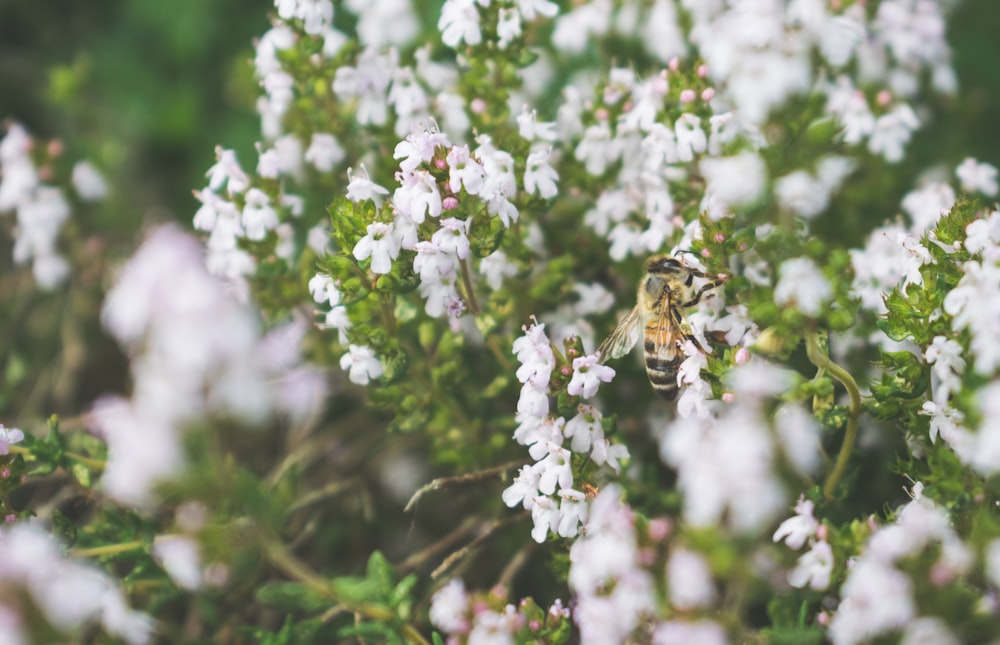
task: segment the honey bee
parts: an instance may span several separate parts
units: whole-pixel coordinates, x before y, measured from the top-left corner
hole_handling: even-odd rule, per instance
[[[702,352],[707,353],[696,337],[685,313],[687,308],[697,305],[709,291],[725,283],[728,277],[722,276],[713,279],[698,269],[685,265],[678,258],[659,254],[646,262],[646,273],[639,285],[636,306],[622,319],[614,330],[598,349],[601,361],[618,358],[630,352],[638,340],[641,331],[644,336],[644,353],[647,376],[654,390],[666,400],[672,401],[677,397],[679,386],[677,381],[678,369],[684,357],[679,344],[688,339]],[[696,289],[694,285],[695,277],[709,281]]]

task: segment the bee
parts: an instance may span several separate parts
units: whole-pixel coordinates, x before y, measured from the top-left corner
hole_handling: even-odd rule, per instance
[[[598,349],[601,361],[619,358],[632,350],[642,332],[644,339],[644,353],[647,376],[654,390],[667,401],[672,401],[677,397],[679,386],[677,381],[678,369],[684,357],[679,344],[689,339],[702,353],[708,353],[695,336],[685,313],[687,308],[697,305],[708,292],[726,282],[729,278],[723,275],[713,279],[700,270],[685,265],[677,258],[666,255],[657,255],[646,262],[646,273],[639,285],[636,306],[620,321],[615,329]],[[695,277],[709,281],[696,289],[694,285]]]

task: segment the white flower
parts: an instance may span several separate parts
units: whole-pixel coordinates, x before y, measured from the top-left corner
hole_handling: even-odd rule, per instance
[[[511,277],[518,273],[517,265],[509,261],[505,253],[498,249],[488,256],[485,257],[480,261],[479,268],[480,273],[485,277],[487,283],[491,289],[496,290],[501,289],[504,278]]]
[[[245,204],[242,214],[242,224],[247,238],[256,241],[263,240],[266,236],[267,232],[277,227],[279,222],[277,213],[271,205],[269,195],[256,188],[250,188],[245,195]]]
[[[909,214],[913,222],[912,231],[919,236],[934,225],[942,214],[950,209],[956,201],[956,196],[953,189],[948,184],[939,182],[931,182],[921,189],[912,191],[906,194],[901,203],[903,210]]]
[[[450,149],[446,158],[449,168],[449,187],[452,192],[457,194],[463,187],[468,194],[477,196],[483,188],[485,179],[485,170],[481,164],[472,157],[467,145],[455,146]]]
[[[880,154],[890,163],[895,163],[901,161],[903,157],[903,147],[910,139],[913,132],[920,126],[920,121],[910,106],[902,102],[889,112],[877,118],[868,145],[869,150],[875,154]]]
[[[816,419],[799,404],[787,403],[779,407],[774,417],[774,424],[777,435],[780,440],[780,447],[793,466],[804,473],[810,474],[815,473],[821,463],[822,455],[822,449],[820,443],[821,429]]]
[[[620,155],[620,148],[612,137],[611,129],[606,121],[602,121],[596,124],[588,126],[574,151],[574,155],[577,160],[583,162],[588,173],[595,176],[603,175],[609,164],[614,162]]]
[[[328,172],[345,158],[345,152],[332,134],[324,133],[313,133],[311,143],[304,156],[305,161],[311,163],[319,172]]]
[[[801,257],[785,261],[779,268],[779,279],[774,291],[775,302],[780,305],[794,305],[806,315],[815,316],[819,314],[824,304],[832,296],[832,288],[829,282],[813,261],[808,258]]]
[[[834,561],[831,547],[826,541],[820,540],[812,545],[811,549],[800,557],[795,566],[788,574],[788,580],[790,585],[797,588],[802,588],[807,585],[815,591],[822,591],[829,587],[831,574],[833,569]]]
[[[107,195],[108,189],[107,184],[104,178],[100,173],[90,162],[82,161],[74,165],[72,172],[72,183],[78,195],[85,201],[97,201],[102,199]]]
[[[540,495],[539,486],[539,470],[536,464],[530,464],[522,467],[510,486],[504,490],[501,496],[502,500],[507,506],[512,508],[520,504],[527,510],[531,509],[535,500]]]
[[[335,282],[329,274],[317,273],[309,280],[308,288],[313,297],[314,301],[318,303],[326,303],[332,306],[338,305],[340,301],[340,293]]]
[[[571,488],[563,488],[557,493],[561,499],[559,507],[559,520],[555,531],[560,537],[573,538],[577,536],[580,525],[586,523],[589,510],[589,504],[584,494]]]
[[[209,187],[214,191],[218,191],[225,184],[230,194],[243,193],[249,186],[249,178],[239,165],[235,151],[216,147],[217,162],[205,173],[209,180]]]
[[[537,121],[537,111],[529,108],[528,104],[524,104],[521,114],[517,118],[518,127],[520,136],[529,141],[533,141],[539,139],[546,141],[554,141],[558,136],[556,130],[556,124],[553,122],[541,122]]]
[[[796,515],[784,520],[772,536],[774,542],[784,541],[790,549],[797,550],[803,547],[807,540],[815,535],[819,524],[813,515],[814,503],[801,498],[795,506]]]
[[[524,183],[525,191],[530,194],[536,193],[545,200],[554,197],[558,192],[557,182],[559,177],[557,172],[549,163],[552,148],[538,148],[528,155],[524,177]]]
[[[717,197],[730,206],[743,206],[753,203],[760,195],[766,183],[766,167],[760,156],[752,152],[743,152],[731,157],[707,158],[701,160],[699,168],[706,181],[706,192]]]
[[[707,148],[707,141],[706,136],[700,125],[700,119],[695,115],[688,113],[683,113],[675,123],[675,132],[677,148],[677,160],[685,162],[692,161],[695,153],[704,153]]]
[[[349,379],[354,383],[360,385],[368,385],[371,380],[381,377],[383,373],[383,368],[373,350],[369,347],[350,344],[348,353],[343,356],[340,361],[341,368],[349,371]]]
[[[400,246],[399,240],[395,237],[392,224],[387,224],[380,222],[375,222],[366,227],[367,234],[357,242],[352,252],[354,257],[360,261],[371,258],[371,270],[378,274],[388,274],[392,268],[392,261],[398,257]]]
[[[946,404],[952,392],[958,390],[961,386],[960,375],[964,373],[966,364],[962,354],[963,350],[960,344],[952,339],[948,339],[943,336],[936,336],[925,351],[924,357],[927,363],[933,365],[932,374],[937,382],[932,389],[934,393],[934,401],[940,404]]]
[[[479,44],[482,38],[479,22],[480,17],[476,4],[476,0],[446,0],[441,9],[441,15],[437,26],[442,33],[441,37],[444,44],[452,48],[457,48],[459,44],[464,41],[466,45],[473,46]]]
[[[822,182],[805,171],[799,170],[778,179],[775,184],[775,193],[779,203],[782,207],[808,219],[813,218],[824,210],[829,202],[829,193]]]
[[[667,565],[667,578],[671,605],[682,612],[711,605],[715,601],[716,593],[709,565],[701,555],[684,548],[676,548],[671,553]]]
[[[687,645],[696,643],[700,645],[725,645],[730,642],[724,629],[717,623],[707,620],[692,621],[680,620],[671,620],[658,624],[652,636],[652,645]]]
[[[597,355],[586,355],[573,360],[573,375],[567,389],[568,393],[575,396],[581,396],[586,399],[595,395],[601,382],[609,382],[615,377],[615,370],[607,366],[600,364]]]
[[[970,192],[980,192],[989,197],[995,197],[998,192],[997,168],[990,164],[980,162],[973,158],[968,157],[956,168],[956,173],[961,183],[963,190]]]
[[[501,49],[505,49],[512,42],[522,33],[521,18],[520,12],[514,7],[505,7],[500,9],[499,13],[497,26],[498,44]]]
[[[0,424],[0,455],[5,455],[9,454],[9,445],[17,443],[24,439],[24,433],[20,429],[14,428],[8,428],[2,424]]]
[[[828,634],[834,645],[855,645],[891,631],[903,628],[914,618],[916,612],[912,592],[912,583],[908,576],[893,567],[874,558],[861,557],[849,571],[847,580],[841,588],[842,601],[829,626]]]
[[[203,579],[202,575],[200,550],[196,541],[189,537],[181,535],[163,535],[155,537],[151,553],[154,559],[161,565],[171,578],[179,587],[189,590],[195,590],[201,587]]]
[[[389,194],[388,190],[370,180],[366,168],[362,165],[358,174],[353,174],[350,168],[347,172],[349,179],[346,195],[349,200],[356,203],[367,200],[371,200],[375,203],[376,208],[380,208],[383,197]]]
[[[441,228],[432,235],[431,242],[436,245],[441,252],[455,254],[460,260],[468,258],[470,251],[470,243],[467,236],[471,220],[462,220],[455,218],[445,218],[440,221]]]
[[[523,327],[525,335],[516,339],[513,344],[513,351],[521,365],[516,374],[518,380],[522,383],[529,383],[539,389],[547,388],[551,373],[555,365],[555,357],[545,333],[545,325],[536,323],[528,327]]]
[[[447,634],[461,633],[469,628],[468,621],[466,615],[468,608],[468,597],[462,579],[454,578],[434,593],[429,613],[431,622],[437,627]]]

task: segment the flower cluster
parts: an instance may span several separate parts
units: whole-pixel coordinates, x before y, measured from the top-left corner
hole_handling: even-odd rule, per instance
[[[201,246],[196,239],[171,226],[154,229],[132,259],[122,268],[117,283],[108,294],[102,314],[105,327],[130,355],[133,384],[131,397],[109,396],[97,401],[90,415],[91,428],[109,444],[109,456],[102,480],[103,490],[111,497],[130,504],[147,506],[154,502],[152,484],[177,473],[185,461],[181,439],[183,429],[190,421],[212,415],[235,418],[248,423],[259,423],[276,411],[296,417],[307,415],[321,403],[325,390],[321,375],[313,369],[299,364],[299,344],[305,329],[302,322],[293,322],[261,338],[253,312],[227,295],[222,284],[208,272]]]
[[[605,429],[600,411],[593,406],[581,403],[577,406],[576,415],[567,421],[564,417],[550,414],[550,386],[557,363],[556,355],[545,332],[545,325],[537,322],[524,329],[525,335],[515,340],[513,349],[521,366],[517,372],[517,379],[523,384],[518,404],[517,418],[519,425],[513,436],[519,444],[527,446],[534,463],[521,468],[512,485],[503,492],[503,502],[511,507],[520,505],[531,512],[534,527],[531,533],[534,541],[543,542],[550,531],[562,537],[571,538],[577,535],[581,523],[587,522],[589,504],[584,492],[574,487],[574,455],[586,456],[596,466],[607,466],[617,474],[620,470],[620,460],[628,458],[628,449],[622,444],[611,444],[605,437]],[[573,375],[566,388],[567,394],[588,399],[595,395],[601,382],[610,382],[614,376],[614,370],[599,363],[596,355],[573,358],[571,369],[560,355],[563,376]]]
[[[53,164],[62,153],[62,143],[53,140],[43,149],[36,149],[36,142],[22,125],[15,123],[10,125],[0,144],[0,213],[12,211],[16,212],[16,224],[13,228],[14,245],[13,258],[17,265],[31,263],[34,279],[42,289],[52,289],[66,280],[70,273],[70,264],[58,249],[59,234],[71,214],[71,209],[62,189],[46,182],[53,180]],[[108,189],[102,176],[88,161],[76,163],[72,170],[71,182],[78,198],[83,201],[96,201],[104,198]]]
[[[510,643],[534,641],[555,642],[568,632],[569,611],[558,598],[546,611],[539,607],[530,599],[521,600],[517,605],[506,602],[507,591],[501,587],[496,587],[487,594],[469,594],[461,580],[456,578],[437,590],[433,596],[429,613],[431,622],[448,636],[448,644]]]
[[[59,634],[80,633],[88,624],[99,623],[105,632],[132,645],[148,643],[153,636],[154,622],[150,615],[130,609],[121,590],[110,577],[94,567],[69,559],[63,555],[57,542],[43,530],[32,524],[21,524],[0,529],[0,602],[0,617],[5,642],[16,644],[36,641],[20,618],[38,610]]]

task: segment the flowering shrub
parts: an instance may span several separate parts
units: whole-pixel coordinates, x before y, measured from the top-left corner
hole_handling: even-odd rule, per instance
[[[0,433],[0,620],[12,643],[98,638],[167,642],[652,643],[989,642],[1000,636],[1000,525],[995,477],[1000,460],[1000,213],[985,201],[998,195],[996,167],[972,158],[944,159],[888,207],[915,133],[932,117],[935,98],[959,93],[945,29],[952,4],[930,0],[674,0],[556,3],[546,0],[446,0],[438,6],[398,1],[277,0],[253,60],[261,125],[255,160],[221,144],[192,211],[193,235],[171,225],[150,228],[137,250],[101,279],[58,286],[98,256],[63,230],[72,210],[52,170],[58,147],[37,145],[23,126],[11,125],[0,145],[0,210],[16,264],[28,263],[41,290],[101,291],[100,323],[128,360],[129,388],[99,395],[78,417],[5,419]],[[637,361],[600,354],[600,342],[633,306],[647,258],[666,253],[685,267],[692,303],[659,299],[625,335],[677,382],[676,402],[658,398]],[[85,161],[68,175],[81,202],[99,199],[110,189]]]

